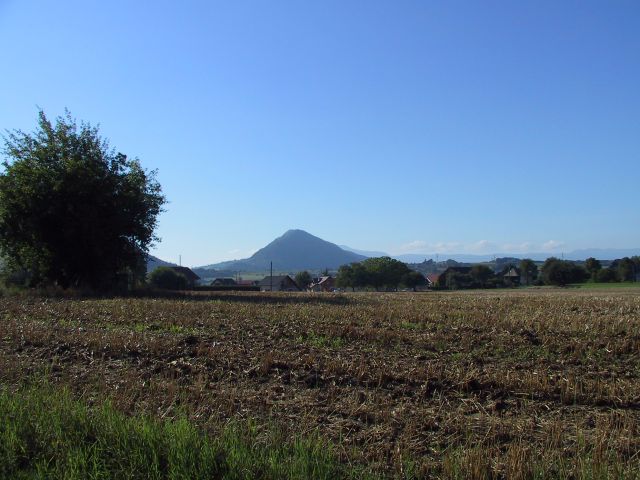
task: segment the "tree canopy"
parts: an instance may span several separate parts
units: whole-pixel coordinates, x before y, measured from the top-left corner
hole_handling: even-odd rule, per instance
[[[295,282],[301,290],[306,290],[309,286],[312,283],[313,279],[311,275],[307,270],[299,272],[295,275]]]
[[[183,290],[187,288],[187,278],[182,274],[169,267],[161,266],[152,271],[149,276],[149,283],[153,286],[157,288],[171,290]]]
[[[535,280],[538,275],[538,268],[536,264],[530,259],[526,258],[521,260],[519,265],[521,274],[523,278],[526,285],[530,285],[533,280]]]
[[[549,257],[542,266],[541,273],[544,284],[562,286],[572,283],[579,283],[585,281],[588,276],[587,270],[571,261],[561,260],[554,257]]]
[[[353,263],[349,265],[344,265],[339,268],[337,278],[337,285],[341,287],[352,287],[350,288],[370,286],[378,290],[383,287],[390,288],[396,288],[402,283],[413,288],[421,283],[417,278],[408,275],[411,271],[403,262],[387,257],[376,257],[374,258],[369,258],[359,263]]]
[[[143,276],[146,271],[146,253],[155,240],[154,230],[165,199],[153,171],[149,172],[141,167],[140,162],[110,148],[107,141],[99,136],[98,128],[85,123],[77,124],[68,112],[53,123],[40,110],[37,129],[32,134],[16,130],[5,136],[4,170],[0,175],[0,247],[10,269],[26,271],[32,284],[55,283],[65,288],[83,286],[99,289],[113,287],[119,274]]]

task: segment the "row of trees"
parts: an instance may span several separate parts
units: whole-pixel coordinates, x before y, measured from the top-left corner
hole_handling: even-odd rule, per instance
[[[397,289],[401,284],[407,288],[415,289],[417,286],[425,284],[425,278],[419,273],[412,270],[404,263],[386,256],[385,257],[369,258],[361,262],[348,265],[344,265],[339,268],[336,280],[336,286],[343,288],[358,288],[371,287],[378,291],[383,288],[386,289]]]
[[[564,285],[589,281],[604,283],[617,282],[635,281],[638,273],[640,273],[640,256],[635,256],[630,258],[626,257],[612,261],[608,267],[604,268],[599,260],[591,257],[584,262],[584,266],[574,262],[562,260],[553,257],[546,260],[541,269],[541,282],[550,285]]]
[[[590,279],[595,282],[602,282],[606,283],[613,282],[618,282],[635,281],[637,276],[640,272],[640,256],[626,257],[620,259],[616,259],[606,268],[602,266],[601,262],[594,258],[588,258],[585,263],[585,267]]]

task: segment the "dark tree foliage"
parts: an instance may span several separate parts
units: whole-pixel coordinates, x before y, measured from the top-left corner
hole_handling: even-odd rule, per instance
[[[112,288],[121,274],[144,276],[148,247],[157,239],[154,235],[158,215],[165,201],[154,173],[145,171],[137,159],[131,159],[109,148],[107,141],[100,137],[97,128],[84,123],[78,125],[68,112],[53,123],[40,110],[38,127],[34,133],[9,132],[5,140],[4,170],[0,176],[0,247],[10,269],[27,271],[32,284],[54,283],[64,287]]]
[[[368,285],[368,275],[361,263],[353,263],[349,265],[342,265],[339,269],[337,274],[336,283],[337,286],[343,288],[351,288],[355,291],[355,287],[363,287]]]
[[[474,287],[474,280],[471,274],[458,272],[454,271],[450,271],[445,275],[440,277],[439,283],[445,288],[452,290],[465,289],[469,289]]]
[[[355,289],[355,285],[353,275],[353,264],[351,265],[343,265],[339,267],[336,278],[336,286],[342,288],[350,288]]]
[[[519,265],[522,278],[523,278],[525,285],[530,285],[537,278],[538,274],[538,268],[536,264],[530,259],[525,258],[521,260]]]
[[[610,268],[603,268],[598,270],[595,277],[595,281],[602,283],[611,283],[617,281],[617,272]]]
[[[361,263],[367,273],[368,283],[377,290],[384,287],[397,289],[398,285],[402,282],[403,276],[409,272],[410,270],[405,263],[385,256],[383,257],[368,258]]]
[[[588,278],[588,274],[584,268],[570,261],[562,260],[550,256],[544,263],[541,270],[542,278],[545,284],[550,285],[564,286],[568,284],[584,282]]]
[[[383,287],[396,289],[411,271],[404,263],[389,257],[377,257],[375,258],[369,258],[359,263],[353,263],[349,265],[344,265],[339,268],[336,281],[337,286],[351,288],[371,286],[378,290]]]
[[[187,280],[185,276],[169,267],[162,266],[153,270],[149,276],[149,283],[153,286],[157,288],[169,290],[183,290],[187,288]]]
[[[618,260],[616,265],[617,269],[618,280],[622,282],[629,281],[633,281],[635,278],[635,263],[632,259],[628,257],[623,258]]]
[[[585,260],[585,267],[590,276],[592,280],[596,281],[598,272],[603,268],[600,261],[593,257],[590,257]]]
[[[494,273],[490,267],[481,264],[477,264],[471,267],[470,275],[473,281],[474,286],[480,288],[484,288],[488,286],[491,280],[495,277]]]
[[[303,290],[306,290],[313,280],[309,272],[305,270],[305,271],[298,272],[295,276],[295,281],[299,288]]]
[[[410,288],[415,291],[417,286],[422,286],[426,284],[426,280],[424,276],[420,273],[416,271],[411,270],[403,275],[401,282],[405,287]]]

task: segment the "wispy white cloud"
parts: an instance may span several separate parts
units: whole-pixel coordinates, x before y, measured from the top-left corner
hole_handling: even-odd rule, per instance
[[[421,240],[415,240],[408,243],[400,245],[400,246],[392,250],[392,254],[421,253],[449,253],[459,251],[463,248],[463,244],[456,242],[445,242],[431,243]]]
[[[414,240],[391,250],[392,254],[421,253],[430,254],[434,253],[483,254],[506,253],[517,253],[521,254],[528,253],[549,252],[558,251],[567,245],[563,242],[555,240],[550,240],[540,244],[528,241],[517,243],[496,244],[488,240],[480,240],[468,243],[458,242],[440,242],[432,243],[422,240]]]
[[[507,243],[502,245],[501,251],[505,252],[514,253],[525,253],[532,252],[536,249],[534,244],[530,242],[523,242],[521,243]]]
[[[403,253],[410,253],[419,251],[423,251],[425,249],[430,245],[426,242],[421,240],[414,240],[414,241],[401,245],[398,248],[399,251]]]
[[[546,251],[553,251],[558,250],[565,246],[565,243],[560,241],[552,240],[550,240],[542,244],[542,248]]]
[[[480,241],[467,245],[467,251],[475,253],[488,253],[495,252],[497,246],[487,240],[480,240]]]

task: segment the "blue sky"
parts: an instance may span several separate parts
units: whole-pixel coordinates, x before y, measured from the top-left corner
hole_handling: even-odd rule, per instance
[[[117,150],[140,159],[145,168],[156,169],[169,203],[160,219],[158,233],[162,240],[152,251],[162,258],[193,266],[247,256],[290,228],[300,228],[330,241],[362,249],[402,253],[558,252],[590,247],[640,248],[640,3],[636,1],[435,2],[425,1],[339,1],[129,2],[0,0],[0,39],[3,73],[0,77],[0,129],[34,130],[39,106],[52,118],[68,108],[77,119],[100,124],[101,132]]]

